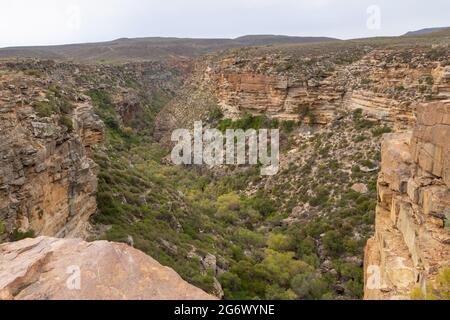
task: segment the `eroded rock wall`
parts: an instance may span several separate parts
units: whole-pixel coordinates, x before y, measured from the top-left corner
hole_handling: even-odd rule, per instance
[[[419,103],[448,99],[450,90],[450,67],[448,63],[450,56],[449,47],[445,46],[434,48],[428,47],[384,49],[351,47],[344,49],[323,48],[313,54],[299,48],[289,51],[286,47],[275,53],[258,48],[205,58],[198,61],[195,70],[185,86],[186,91],[181,100],[170,103],[158,117],[156,127],[157,139],[176,128],[186,127],[186,119],[199,121],[207,114],[209,109],[201,101],[216,100],[226,118],[237,119],[247,113],[285,120],[291,120],[315,124],[328,124],[342,112],[362,109],[367,116],[383,122],[396,130],[412,129],[415,121],[415,106]]]
[[[365,254],[365,299],[408,299],[414,287],[420,288],[423,292],[427,290],[427,282],[433,281],[439,270],[450,265],[450,233],[446,224],[450,216],[450,183],[449,179],[450,161],[450,145],[448,141],[450,134],[450,100],[419,105],[417,109],[417,123],[412,133],[398,133],[385,135],[382,147],[382,164],[378,182],[378,205],[376,211],[376,219],[375,236],[368,241]]]
[[[46,235],[63,237],[82,233],[87,219],[96,212],[97,166],[91,158],[91,147],[103,140],[103,124],[94,113],[92,106],[85,96],[75,97],[70,111],[63,115],[58,113],[45,115],[40,115],[37,106],[41,103],[41,108],[49,108],[48,100],[45,92],[49,84],[44,80],[13,72],[0,75],[0,220],[4,226],[3,238],[15,231],[32,232],[37,235]],[[46,109],[40,112],[50,112]]]

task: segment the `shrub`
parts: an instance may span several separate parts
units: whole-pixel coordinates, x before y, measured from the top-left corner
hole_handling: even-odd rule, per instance
[[[289,236],[281,234],[271,234],[268,239],[267,242],[267,246],[271,249],[277,251],[288,251],[292,249],[293,245],[292,239]]]
[[[51,103],[44,101],[40,101],[42,102],[38,102],[34,105],[34,109],[36,110],[38,116],[41,117],[49,117],[54,114],[55,110],[54,106],[50,104]]]
[[[414,300],[450,300],[450,268],[443,268],[439,273],[434,283],[428,282],[426,286],[426,292],[424,292],[419,288],[415,288],[411,293],[411,298]]]
[[[296,295],[298,299],[303,300],[318,300],[322,298],[329,290],[329,285],[322,277],[315,274],[309,273],[301,274],[294,277],[291,282],[291,286]]]
[[[374,137],[378,137],[382,135],[387,133],[391,133],[392,131],[392,129],[386,126],[378,128],[372,130],[372,133]]]
[[[222,120],[224,116],[222,109],[218,106],[216,106],[212,108],[209,114],[209,119],[207,119],[211,122],[214,122]]]
[[[22,232],[17,229],[15,229],[12,234],[11,237],[11,241],[18,241],[29,238],[34,238],[35,236],[35,232],[32,230],[30,230],[26,232]]]
[[[68,132],[72,132],[73,130],[73,121],[70,117],[63,115],[59,118],[59,124],[66,127],[68,130]]]
[[[287,290],[283,288],[276,284],[269,286],[266,290],[265,298],[269,300],[276,300],[274,301],[281,300],[295,300],[296,296],[295,292],[290,289]]]
[[[0,220],[0,236],[4,234],[6,230],[6,228],[4,222]]]
[[[342,254],[345,250],[342,237],[339,233],[333,230],[329,230],[325,235],[323,239],[324,245],[328,253],[332,256],[336,257]]]
[[[275,212],[275,206],[273,201],[266,195],[262,193],[258,193],[258,194],[249,200],[248,201],[249,205],[256,210],[264,217],[266,217]]]
[[[296,123],[294,122],[296,121],[283,121],[282,124],[282,130],[286,132],[287,133],[291,133],[294,129]]]
[[[42,75],[40,70],[32,69],[27,69],[29,70],[25,70],[24,72],[26,75],[31,76],[38,77],[38,79]]]

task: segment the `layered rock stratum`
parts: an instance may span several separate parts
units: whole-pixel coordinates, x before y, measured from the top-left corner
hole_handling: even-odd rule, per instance
[[[78,239],[60,239],[43,237],[0,245],[0,299],[21,300],[214,300],[214,297],[187,283],[174,271],[168,267],[164,267],[147,255],[127,245],[102,241],[88,243]]]
[[[365,257],[365,299],[409,299],[414,288],[417,288],[423,292],[430,290],[428,283],[433,282],[439,271],[450,266],[450,233],[446,224],[450,215],[450,145],[448,141],[450,134],[450,100],[421,105],[417,109],[417,124],[412,132],[398,133],[386,135],[382,144],[382,156],[381,171],[378,181],[378,202],[376,214],[375,236],[367,242]]]
[[[434,99],[447,99],[450,95],[450,67],[447,63],[449,53],[448,46],[391,48],[375,48],[356,44],[333,47],[309,46],[295,50],[288,48],[281,50],[258,48],[250,48],[246,50],[237,50],[230,53],[203,58],[197,62],[195,70],[184,88],[188,93],[167,105],[159,115],[156,122],[156,132],[159,139],[175,128],[186,128],[192,125],[192,119],[206,118],[212,106],[217,105],[227,118],[236,119],[241,117],[245,114],[262,115],[282,121],[298,121],[315,125],[326,125],[335,119],[341,110],[351,110],[362,109],[366,115],[391,125],[396,130],[410,129],[414,124],[414,106],[419,102],[425,102]]]
[[[37,79],[19,72],[0,73],[0,133],[2,137],[0,144],[0,217],[9,233],[15,230],[24,233],[32,231],[37,234],[63,237],[82,233],[86,223],[90,216],[96,212],[97,166],[91,157],[91,148],[103,140],[104,123],[95,115],[92,106],[86,98],[80,95],[73,95],[68,98],[60,96],[59,93],[50,94],[49,88],[51,84],[44,79]],[[58,108],[65,108],[63,113]]]

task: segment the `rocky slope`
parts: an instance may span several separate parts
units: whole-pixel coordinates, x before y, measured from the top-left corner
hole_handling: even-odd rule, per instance
[[[180,276],[171,269],[163,266],[145,254],[126,245],[101,241],[89,243],[74,239],[69,240],[42,237],[0,245],[0,299],[29,300],[203,300],[213,300],[213,297],[183,281]]]
[[[378,203],[376,211],[375,237],[367,242],[365,257],[365,276],[366,282],[365,299],[409,299],[415,286],[425,293],[429,289],[428,284],[434,280],[439,271],[450,265],[450,235],[448,227],[450,216],[450,150],[448,140],[450,136],[450,100],[422,105],[418,107],[417,123],[412,133],[399,133],[387,135],[383,140],[381,171],[378,181]]]

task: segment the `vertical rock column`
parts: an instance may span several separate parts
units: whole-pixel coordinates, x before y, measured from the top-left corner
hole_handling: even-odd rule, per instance
[[[425,291],[427,282],[433,281],[440,269],[450,266],[450,232],[446,226],[450,213],[450,101],[447,100],[418,106],[417,123],[412,133],[398,133],[385,135],[382,147],[382,167],[378,181],[378,205],[376,211],[376,235],[368,241],[365,254],[365,299],[408,299],[413,289],[418,287]]]

